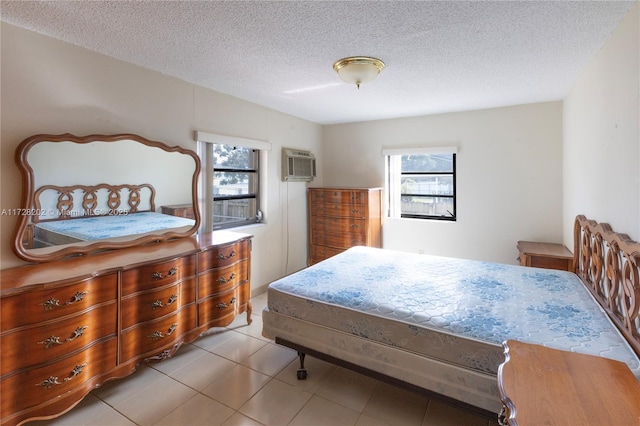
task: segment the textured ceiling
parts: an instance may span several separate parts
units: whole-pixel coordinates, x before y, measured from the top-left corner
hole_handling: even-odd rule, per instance
[[[634,2],[596,1],[282,1],[2,1],[0,12],[3,21],[59,39],[205,87],[319,123],[328,124],[440,113],[562,99],[581,72],[615,30]],[[360,89],[342,82],[332,68],[333,62],[343,57],[360,55],[379,57],[387,66],[377,80],[362,85]]]

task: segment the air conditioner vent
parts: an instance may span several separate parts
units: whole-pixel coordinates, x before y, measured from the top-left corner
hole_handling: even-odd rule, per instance
[[[282,151],[282,180],[291,182],[294,181],[312,181],[316,175],[316,165],[314,153],[297,149],[283,148]]]

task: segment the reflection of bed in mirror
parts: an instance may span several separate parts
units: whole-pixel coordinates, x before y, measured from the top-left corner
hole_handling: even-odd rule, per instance
[[[35,191],[35,208],[32,217],[33,222],[25,235],[24,246],[30,248],[39,248],[101,240],[108,241],[116,241],[121,237],[141,236],[173,229],[185,232],[194,226],[195,220],[156,212],[155,199],[155,188],[149,184],[125,184],[117,185],[102,184],[93,186],[81,185],[63,186],[46,185]]]

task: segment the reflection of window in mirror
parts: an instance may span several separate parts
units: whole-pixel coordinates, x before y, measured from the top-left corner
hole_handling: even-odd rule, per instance
[[[270,148],[270,144],[265,142],[205,134],[198,132],[197,137],[202,144],[201,154],[204,172],[203,190],[204,196],[203,217],[204,231],[234,228],[261,222],[263,218],[261,203],[261,192],[265,186],[260,184],[262,172],[266,161],[266,153]]]

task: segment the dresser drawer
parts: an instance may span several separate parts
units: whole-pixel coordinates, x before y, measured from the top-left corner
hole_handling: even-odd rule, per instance
[[[0,300],[0,309],[2,317],[0,324],[0,331],[4,332],[17,327],[56,319],[63,316],[75,314],[87,309],[94,305],[117,300],[117,273],[94,277],[79,282],[56,286],[51,288],[31,291],[4,297]]]
[[[205,299],[198,302],[198,325],[219,326],[227,325],[232,322],[236,315],[246,309],[246,304],[250,297],[249,291],[249,284],[247,283],[235,288],[235,289]]]
[[[367,216],[367,210],[364,205],[352,204],[328,204],[324,203],[323,204],[319,204],[310,207],[310,213],[312,217],[339,217],[350,218],[365,219]]]
[[[2,413],[15,413],[19,411],[58,397],[77,388],[94,377],[116,367],[116,357],[117,339],[112,338],[92,346],[85,350],[54,363],[3,378],[0,384],[1,402]]]
[[[331,217],[317,216],[313,216],[310,224],[312,232],[344,232],[365,233],[366,229],[366,223],[365,219],[351,218]]]
[[[122,294],[126,295],[178,282],[185,278],[191,277],[195,275],[195,256],[192,255],[177,259],[143,266],[123,272],[122,287]]]
[[[310,243],[315,244],[324,245],[336,248],[342,248],[346,249],[353,246],[366,245],[366,235],[363,233],[312,233]]]
[[[231,265],[249,257],[249,241],[247,240],[237,242],[204,251],[198,255],[198,269],[200,273],[212,269]]]
[[[214,269],[198,277],[198,300],[215,294],[227,291],[235,287],[240,283],[248,281],[248,261],[244,260],[229,267]]]
[[[311,244],[310,249],[310,264],[316,263],[331,257],[345,251],[345,249],[328,247],[326,246]]]
[[[149,356],[161,350],[172,346],[179,341],[180,337],[185,333],[192,330],[196,325],[196,312],[194,303],[183,308],[172,315],[165,316],[161,318],[143,323],[122,331],[121,362],[125,362],[131,359],[142,355]]]
[[[339,190],[310,190],[311,203],[326,203],[349,204],[362,204],[366,203],[367,196],[366,192],[361,191]]]
[[[123,297],[122,302],[122,328],[125,329],[138,323],[148,321],[177,311],[182,306],[189,303],[195,302],[195,278],[190,278],[180,283],[160,288]]]
[[[21,329],[3,334],[0,338],[0,358],[1,376],[14,370],[50,361],[87,346],[94,341],[104,337],[117,335],[117,306],[115,302],[107,305],[103,305],[83,314],[41,326]]]

